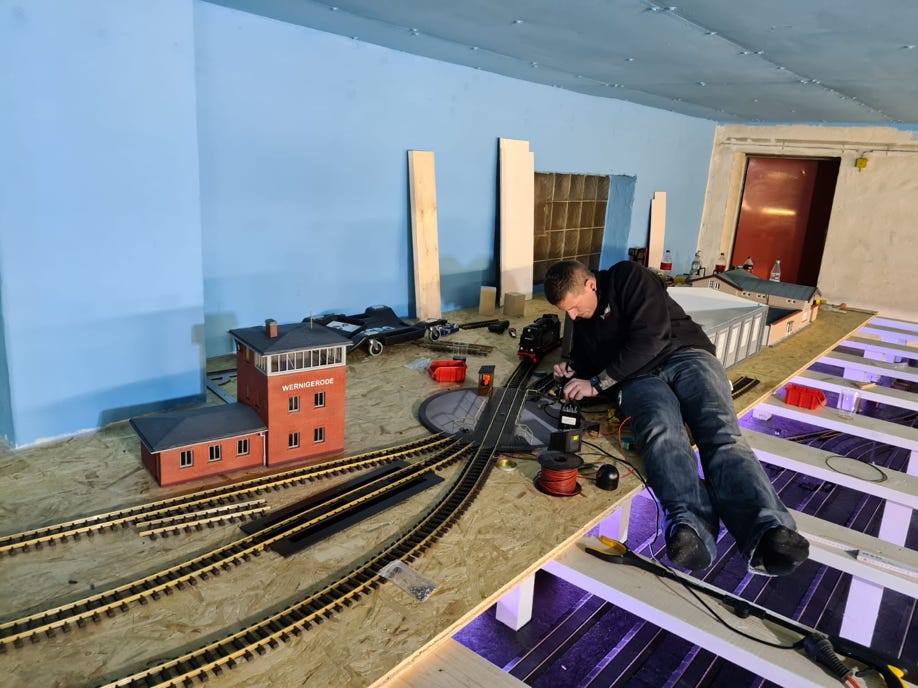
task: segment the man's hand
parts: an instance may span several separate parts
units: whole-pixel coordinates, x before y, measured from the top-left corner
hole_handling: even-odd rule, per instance
[[[553,369],[553,373],[555,381],[558,382],[572,378],[575,373],[574,369],[566,362],[562,362],[554,365]]]
[[[583,399],[597,396],[598,392],[592,385],[589,380],[574,378],[567,382],[563,389],[563,401],[571,400],[576,401]]]

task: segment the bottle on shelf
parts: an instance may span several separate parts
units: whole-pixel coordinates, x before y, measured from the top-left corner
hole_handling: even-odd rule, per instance
[[[726,269],[726,260],[725,253],[721,252],[715,264],[714,273],[717,274],[724,272]]]
[[[664,272],[672,272],[672,256],[670,250],[666,249],[664,252],[660,265],[660,270]]]
[[[701,259],[701,254],[700,249],[696,251],[691,264],[690,273],[691,276],[699,276],[702,274]]]
[[[772,281],[780,282],[781,278],[781,273],[780,260],[776,260],[774,265],[771,270],[769,279]]]
[[[749,256],[742,265],[742,269],[746,270],[751,272],[753,269],[753,262],[751,256]]]

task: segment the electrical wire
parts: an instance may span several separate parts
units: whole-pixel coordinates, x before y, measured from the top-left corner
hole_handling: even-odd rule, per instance
[[[797,649],[797,644],[788,645],[774,642],[752,635],[732,625],[712,608],[691,586],[689,582],[685,581],[677,571],[656,557],[651,558],[664,569],[674,575],[675,579],[716,619],[725,627],[737,634],[748,639],[774,648],[792,650]],[[592,447],[608,457],[629,467],[648,491],[653,492],[643,475],[638,471],[634,465],[624,459],[613,455],[600,446],[583,440],[582,444]],[[660,529],[660,505],[654,496],[656,537],[659,537]],[[630,417],[621,422],[623,426]]]
[[[864,462],[859,462],[874,469],[878,473],[880,477],[877,479],[862,478],[852,473],[841,470],[831,464],[831,460],[836,459],[848,459],[854,461],[859,460],[837,454],[832,454],[825,457],[824,462],[827,467],[833,471],[842,475],[862,479],[868,482],[881,483],[888,479],[888,475],[879,467],[872,463]]]
[[[571,496],[579,493],[579,487],[577,483],[577,478],[579,472],[577,468],[564,469],[550,469],[543,466],[537,479],[539,488],[546,493],[555,496]]]

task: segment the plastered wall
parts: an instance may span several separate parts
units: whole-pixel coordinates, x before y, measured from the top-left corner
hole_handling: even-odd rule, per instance
[[[716,129],[699,241],[704,256],[713,256],[732,247],[747,155],[769,155],[789,157],[838,157],[841,161],[818,286],[827,301],[881,312],[890,317],[918,319],[918,294],[911,284],[918,270],[918,138],[914,132],[890,127],[759,126],[724,125]],[[867,167],[860,171],[855,165],[856,158],[867,158]]]

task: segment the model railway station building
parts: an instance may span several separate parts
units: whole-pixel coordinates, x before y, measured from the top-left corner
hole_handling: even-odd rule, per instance
[[[340,453],[344,444],[346,371],[346,348],[351,341],[329,328],[313,323],[279,325],[271,319],[263,326],[230,330],[236,345],[238,403],[185,410],[131,419],[131,424],[141,441],[142,462],[161,486],[177,484],[215,474],[262,466],[269,467],[295,462],[315,461]]]

